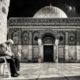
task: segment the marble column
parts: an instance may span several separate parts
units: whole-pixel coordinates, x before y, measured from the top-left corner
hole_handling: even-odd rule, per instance
[[[80,30],[77,30],[77,43],[76,47],[77,57],[77,62],[80,62],[80,35],[79,37],[80,33]]]
[[[77,62],[80,62],[80,46],[78,45],[76,46],[77,56]]]
[[[9,8],[10,0],[0,0],[0,37],[1,35],[0,39],[0,43],[4,43],[7,39],[7,19]]]
[[[29,51],[28,60],[31,61],[32,59],[32,32],[29,32]]]
[[[57,53],[56,46],[55,44],[53,48],[54,52],[54,53],[53,57],[54,55],[53,59],[55,63],[56,61],[56,55]]]
[[[38,62],[42,62],[43,58],[43,48],[42,41],[39,37],[38,41],[39,49],[39,55]]]
[[[22,53],[21,55],[22,51],[22,46],[20,45],[18,45],[18,52],[17,53],[19,54],[19,58],[21,61]]]
[[[65,51],[65,59],[67,62],[69,58],[68,55],[69,52],[68,47],[69,49],[68,40],[68,32],[66,32],[66,40]]]
[[[57,39],[55,40],[56,52],[56,63],[58,63],[58,52],[59,54],[58,49],[59,40]]]

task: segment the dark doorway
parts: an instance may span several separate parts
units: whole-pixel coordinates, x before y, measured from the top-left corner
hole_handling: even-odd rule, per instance
[[[45,45],[44,48],[44,62],[53,62],[53,45]]]

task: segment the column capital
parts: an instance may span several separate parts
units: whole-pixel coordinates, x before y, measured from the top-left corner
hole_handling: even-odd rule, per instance
[[[57,47],[59,43],[59,39],[56,38],[55,40],[55,44]]]
[[[38,40],[38,44],[41,45],[42,45],[42,39],[40,37]]]

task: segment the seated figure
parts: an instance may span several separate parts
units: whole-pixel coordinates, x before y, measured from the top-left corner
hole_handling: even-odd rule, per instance
[[[8,41],[2,44],[2,49],[8,62],[9,64],[10,62],[10,69],[11,75],[12,77],[16,77],[20,74],[17,73],[17,67],[15,61],[15,56],[11,49],[11,45],[14,43],[13,40],[9,39]]]

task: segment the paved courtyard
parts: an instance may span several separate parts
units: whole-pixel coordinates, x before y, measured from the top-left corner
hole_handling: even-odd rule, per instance
[[[80,63],[21,63],[21,69],[19,73],[20,73],[20,76],[16,78],[8,78],[6,73],[4,77],[5,80],[9,79],[13,80],[22,79],[20,80],[24,79],[25,80],[25,79],[30,80],[80,80]],[[1,74],[0,79],[1,80],[2,79],[3,80],[3,76]]]

